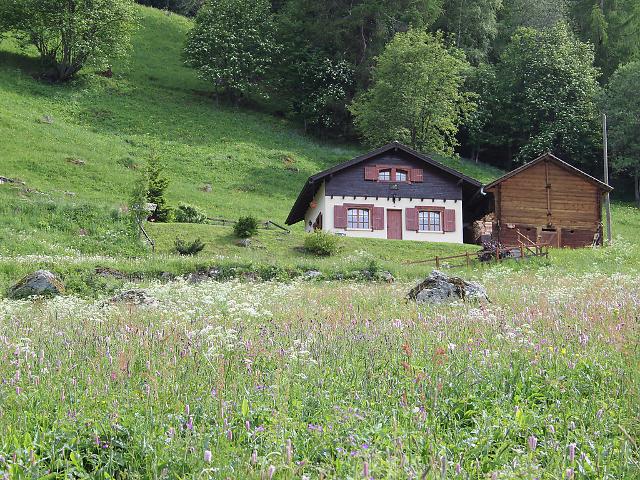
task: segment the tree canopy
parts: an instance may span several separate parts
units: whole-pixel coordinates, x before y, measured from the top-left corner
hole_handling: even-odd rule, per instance
[[[208,0],[199,12],[195,20],[195,25],[189,35],[185,49],[185,58],[187,63],[196,69],[201,77],[210,82],[221,92],[234,99],[250,93],[264,93],[263,82],[267,74],[277,48],[274,35],[275,31],[269,3],[265,0]]]
[[[523,163],[547,151],[552,151],[571,162],[586,165],[593,161],[593,154],[596,149],[596,136],[599,132],[598,121],[597,97],[599,93],[598,71],[593,65],[594,58],[593,47],[576,39],[565,23],[559,23],[543,31],[523,27],[516,31],[497,64],[494,89],[495,102],[487,106],[491,111],[490,129],[494,135],[488,135],[488,142],[494,142],[507,148],[507,167],[511,167],[511,161]]]
[[[0,18],[4,18],[5,29],[15,31],[17,36],[25,46],[32,45],[38,50],[46,70],[46,77],[56,81],[63,81],[71,78],[87,65],[103,68],[108,67],[110,60],[127,52],[130,46],[130,36],[135,26],[135,17],[132,0],[4,0],[0,8]]]
[[[456,135],[460,123],[474,107],[469,94],[463,91],[464,73],[469,66],[459,48],[446,46],[441,34],[432,35],[416,28],[397,34],[379,57],[373,73],[373,83],[370,89],[355,99],[351,107],[357,129],[369,144],[376,145],[396,140],[406,143],[419,150],[451,154],[456,143]]]
[[[634,61],[622,66],[615,71],[607,88],[604,107],[609,117],[609,136],[613,153],[612,162],[615,171],[619,173],[631,173],[633,180],[633,187],[636,204],[640,207],[640,96],[637,91],[640,86],[640,61]]]

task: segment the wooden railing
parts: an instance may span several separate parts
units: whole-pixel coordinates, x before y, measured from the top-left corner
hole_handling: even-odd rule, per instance
[[[517,246],[503,246],[495,249],[495,254],[492,250],[492,261],[499,262],[504,260],[535,257],[548,257],[549,246],[541,244],[533,244],[531,247],[521,244]],[[449,260],[456,260],[465,259],[462,263],[455,265],[447,265],[451,267],[459,267],[463,266],[470,267],[473,261],[481,262],[478,258],[482,251],[475,253],[467,252],[463,254],[449,256],[437,256],[424,260],[413,261],[403,263],[406,265],[412,265],[430,263],[435,263],[435,267],[438,268],[445,262]],[[514,251],[517,251],[519,255],[513,256]]]

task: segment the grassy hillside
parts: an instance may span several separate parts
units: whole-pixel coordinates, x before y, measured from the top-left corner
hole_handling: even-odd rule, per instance
[[[167,194],[172,204],[183,201],[198,205],[210,215],[232,218],[251,213],[262,219],[284,220],[301,186],[309,175],[362,152],[363,148],[319,142],[302,134],[287,121],[262,114],[217,104],[206,85],[181,63],[181,49],[190,21],[179,16],[140,7],[141,27],[134,38],[133,52],[128,61],[114,64],[114,78],[105,78],[89,72],[68,85],[48,85],[33,79],[38,64],[34,52],[21,52],[10,39],[0,44],[0,138],[11,139],[0,146],[0,175],[25,181],[25,185],[18,188],[0,187],[1,211],[11,226],[2,230],[4,253],[50,252],[61,253],[60,245],[89,253],[103,250],[105,238],[115,234],[119,240],[108,245],[114,252],[129,250],[129,245],[116,250],[124,226],[113,220],[118,216],[111,213],[126,204],[137,171],[151,154],[159,157],[172,180]],[[462,161],[444,159],[451,165],[484,181],[495,177],[499,171]],[[50,218],[81,218],[70,227]],[[90,234],[79,240],[74,237],[81,228]],[[201,190],[206,183],[212,185],[211,193]],[[47,245],[43,244],[41,231],[46,230]]]

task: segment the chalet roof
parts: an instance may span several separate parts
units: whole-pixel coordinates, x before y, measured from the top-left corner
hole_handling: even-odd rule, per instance
[[[286,221],[286,225],[292,225],[304,219],[304,216],[310,203],[315,195],[323,180],[328,177],[345,169],[392,150],[400,150],[411,156],[443,171],[457,178],[467,185],[479,189],[483,186],[480,182],[457,171],[443,164],[396,141],[383,146],[377,149],[334,166],[309,177],[292,208]]]
[[[484,187],[484,190],[490,190],[506,180],[515,176],[533,166],[543,161],[548,160],[560,167],[571,173],[581,177],[600,188],[602,191],[609,192],[614,188],[610,186],[579,169],[562,160],[549,152],[548,152],[506,174],[490,183]]]

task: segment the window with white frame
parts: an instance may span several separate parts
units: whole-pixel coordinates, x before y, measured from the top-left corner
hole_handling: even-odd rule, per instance
[[[398,182],[406,182],[407,180],[407,172],[404,170],[397,170],[395,176],[395,181]]]
[[[347,212],[347,228],[352,229],[370,229],[370,214],[369,209],[361,208],[349,208]]]
[[[438,211],[419,211],[418,214],[419,227],[419,231],[434,231],[438,232],[442,231],[442,213]]]
[[[378,180],[381,181],[390,181],[391,179],[391,170],[389,169],[383,169],[385,170],[380,170],[378,173]]]

